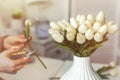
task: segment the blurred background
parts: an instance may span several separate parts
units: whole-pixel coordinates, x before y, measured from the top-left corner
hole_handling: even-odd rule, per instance
[[[71,56],[70,52],[58,47],[53,41],[49,34],[48,35],[49,22],[52,21],[57,21],[65,19],[66,20],[70,20],[68,19],[72,16],[73,17],[77,16],[77,14],[84,14],[86,15],[90,13],[96,15],[99,11],[103,10],[105,13],[107,21],[111,21],[111,20],[120,25],[120,4],[119,6],[120,1],[118,0],[0,0],[0,34],[1,36],[8,35],[15,35],[19,34],[23,32],[24,24],[25,19],[30,19],[32,22],[33,23],[31,27],[31,34],[33,38],[32,41],[32,45],[34,46],[35,50],[39,52],[41,56],[59,59],[64,60],[71,60],[72,58],[72,54]],[[93,62],[102,63],[109,63],[109,62],[114,60],[117,61],[118,64],[120,64],[120,40],[120,34],[118,33],[117,32],[114,36],[110,37],[109,41],[105,43],[105,45],[96,51],[92,56],[92,60]]]

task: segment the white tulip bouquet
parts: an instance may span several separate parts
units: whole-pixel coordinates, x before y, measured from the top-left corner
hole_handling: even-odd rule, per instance
[[[118,26],[111,21],[107,23],[105,20],[105,13],[104,15],[103,11],[100,11],[95,18],[93,15],[89,14],[88,14],[86,18],[84,15],[78,15],[76,18],[72,17],[70,18],[70,22],[69,22],[65,20],[60,21],[56,22],[50,22],[50,27],[49,32],[56,43],[60,44],[59,45],[72,51],[74,55],[78,56],[79,57],[87,57],[91,55],[98,47],[102,46],[102,44],[108,40],[108,37],[106,36],[113,34],[117,31],[118,31]]]

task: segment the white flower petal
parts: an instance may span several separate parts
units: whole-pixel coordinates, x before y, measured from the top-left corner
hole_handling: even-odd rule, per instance
[[[57,30],[51,28],[48,30],[49,34],[54,35],[55,34],[59,34],[61,33]]]
[[[78,31],[83,34],[84,34],[88,29],[87,25],[83,24],[78,28]]]
[[[51,36],[53,37],[53,38],[56,42],[61,43],[65,40],[64,39],[63,35],[59,34],[55,34]]]
[[[32,22],[28,19],[25,21],[25,25],[27,25],[31,26],[32,24]]]
[[[80,15],[77,15],[76,20],[77,21],[79,22],[80,18]]]
[[[87,19],[88,20],[92,22],[92,24],[95,20],[94,16],[90,14],[88,14]]]
[[[60,21],[56,23],[61,27],[62,31],[63,31],[67,29],[67,27],[63,22]]]
[[[108,34],[113,34],[118,31],[118,26],[116,25],[110,25],[112,26],[108,26]]]
[[[65,20],[62,20],[62,21],[67,27],[71,26],[69,22]]]
[[[114,25],[114,23],[115,22],[112,21],[108,22],[108,26]]]
[[[85,36],[80,33],[77,33],[77,43],[81,44],[85,43],[86,39]]]
[[[92,28],[92,24],[93,24],[91,21],[87,20],[86,19],[85,24],[86,24],[88,28]]]
[[[60,30],[61,29],[59,25],[58,24],[54,22],[50,22],[50,27],[53,29]]]
[[[94,32],[97,32],[100,27],[101,27],[101,23],[100,22],[96,22],[93,24],[93,28],[92,28]]]
[[[103,11],[101,11],[97,14],[96,19],[97,21],[103,23],[105,20],[105,16]]]
[[[92,30],[90,28],[85,34],[86,39],[89,40],[93,39],[94,34]]]
[[[75,36],[76,32],[76,28],[75,30],[73,27],[67,27],[67,32],[73,33]]]
[[[116,67],[116,63],[117,62],[113,61],[111,62],[110,63],[111,68],[112,67]]]
[[[73,41],[75,39],[75,35],[73,33],[69,32],[67,32],[66,37],[68,41]]]
[[[78,24],[76,20],[72,17],[70,19],[70,23],[73,28],[77,29],[78,28]]]
[[[97,42],[101,42],[103,39],[103,35],[100,33],[96,33],[94,36],[94,40]]]
[[[85,23],[86,19],[87,18],[83,15],[80,16],[79,24],[81,25]]]
[[[98,31],[99,33],[103,34],[103,35],[107,33],[108,27],[107,25],[104,25],[100,27]]]

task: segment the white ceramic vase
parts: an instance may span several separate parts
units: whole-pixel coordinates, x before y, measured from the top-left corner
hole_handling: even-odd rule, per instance
[[[60,80],[102,80],[99,76],[95,71],[92,66],[91,62],[90,61],[90,57],[80,57],[74,56],[73,60],[73,64],[69,70],[62,76]]]

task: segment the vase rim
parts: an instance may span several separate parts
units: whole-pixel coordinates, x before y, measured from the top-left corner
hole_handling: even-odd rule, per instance
[[[74,55],[74,57],[79,58],[90,58],[90,56],[85,57],[81,57]]]

